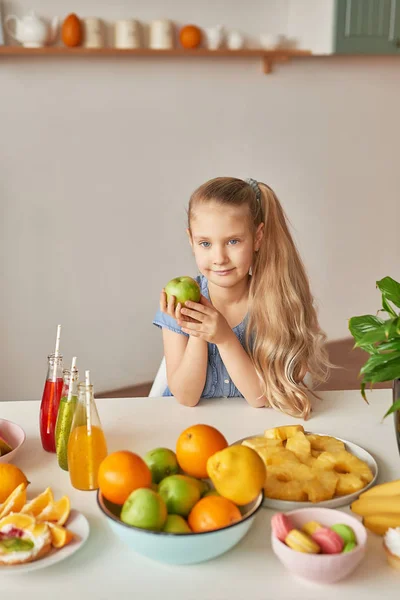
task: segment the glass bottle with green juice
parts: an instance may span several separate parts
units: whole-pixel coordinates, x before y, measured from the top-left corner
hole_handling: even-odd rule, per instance
[[[56,452],[59,466],[64,470],[68,471],[68,444],[71,428],[73,418],[77,404],[78,398],[78,391],[79,373],[76,367],[76,357],[73,357],[71,369],[63,369],[63,388],[58,412],[55,433]]]

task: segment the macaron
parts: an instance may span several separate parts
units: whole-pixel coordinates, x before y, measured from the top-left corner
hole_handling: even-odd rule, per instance
[[[285,542],[286,537],[293,528],[293,525],[289,517],[283,513],[276,513],[271,519],[271,525],[273,533],[280,541]]]
[[[342,538],[344,545],[346,545],[351,542],[355,543],[356,545],[356,537],[354,532],[352,528],[349,526],[345,524],[336,524],[329,527],[334,531]]]
[[[309,536],[305,533],[297,529],[292,529],[287,536],[285,540],[286,545],[292,549],[298,552],[304,553],[315,554],[319,553],[321,549],[318,543],[317,543]]]
[[[314,532],[323,527],[322,526],[321,524],[315,521],[311,521],[309,522],[308,522],[302,526],[302,531],[306,533],[311,536]]]
[[[353,550],[357,545],[357,543],[352,541],[346,543],[342,551],[343,553],[347,553]]]
[[[334,554],[341,553],[344,546],[343,539],[336,532],[331,529],[326,527],[322,527],[316,531],[312,535],[312,539],[319,545],[321,549],[324,554]]]

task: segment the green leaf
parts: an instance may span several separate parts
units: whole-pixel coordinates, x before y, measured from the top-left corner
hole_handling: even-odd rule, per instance
[[[398,339],[394,339],[388,342],[383,342],[376,347],[374,347],[375,351],[379,351],[379,353],[389,351],[400,351],[400,336]]]
[[[383,310],[391,316],[393,317],[397,317],[398,316],[397,314],[391,306],[384,296],[382,296],[382,302]]]
[[[400,337],[400,317],[395,317],[397,318],[387,320],[382,324],[378,327],[367,332],[362,336],[358,338],[356,343],[356,347],[362,347],[369,344],[375,344],[373,343],[388,341],[392,337]]]
[[[384,323],[385,321],[373,315],[364,315],[362,316],[356,316],[349,319],[349,329],[351,333],[356,341],[360,340],[366,333],[373,332],[380,328]]]
[[[374,383],[388,381],[395,379],[400,377],[400,358],[396,359],[388,362],[378,369],[374,370],[371,372],[365,373],[363,378],[364,382],[369,382]]]
[[[400,283],[399,283],[390,277],[388,276],[376,282],[376,284],[385,299],[390,301],[398,307],[400,308]]]
[[[392,405],[389,409],[385,414],[383,418],[387,418],[385,417],[395,412],[398,410],[400,410],[400,399],[393,403]]]
[[[361,384],[361,394],[364,400],[367,404],[369,404],[368,400],[366,396],[365,391],[366,384],[367,383],[363,382]]]
[[[371,356],[363,366],[360,371],[360,374],[371,374],[379,371],[385,366],[392,361],[400,359],[400,351],[396,352],[390,352],[383,354],[376,354]]]

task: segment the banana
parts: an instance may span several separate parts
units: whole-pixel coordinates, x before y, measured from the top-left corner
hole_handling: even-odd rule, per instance
[[[374,486],[365,492],[360,495],[360,498],[375,496],[387,496],[400,495],[400,479],[396,480],[377,485]]]
[[[353,512],[359,515],[366,517],[371,515],[388,514],[400,514],[400,494],[395,496],[375,496],[359,498],[359,499],[352,503],[350,507]]]
[[[368,516],[363,519],[363,523],[366,528],[371,531],[381,536],[385,535],[385,534],[389,528],[393,528],[400,527],[400,513],[396,514],[377,514]]]

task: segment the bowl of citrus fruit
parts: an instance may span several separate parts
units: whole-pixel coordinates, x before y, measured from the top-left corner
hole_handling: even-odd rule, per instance
[[[99,488],[97,496],[98,504],[110,527],[118,537],[136,552],[151,559],[170,564],[192,564],[209,560],[233,548],[249,531],[262,504],[265,475],[264,463],[253,449],[243,446],[229,446],[224,436],[211,425],[200,424],[189,427],[178,436],[175,450],[163,447],[151,449],[142,457],[130,451],[124,450],[108,455],[100,465],[98,476]]]

